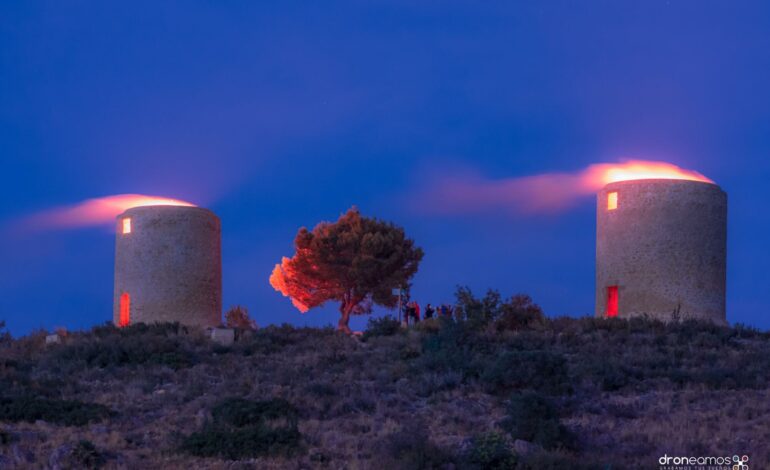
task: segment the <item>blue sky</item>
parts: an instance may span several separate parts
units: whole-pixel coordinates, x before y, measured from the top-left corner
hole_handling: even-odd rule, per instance
[[[728,320],[768,328],[770,253],[767,248],[770,159],[770,6],[765,2],[656,1],[514,2],[283,2],[187,1],[183,2],[7,1],[0,5],[0,314],[15,335],[59,325],[80,329],[111,319],[113,235],[104,227],[24,233],[12,229],[19,219],[50,207],[118,193],[142,193],[187,199],[210,208],[223,218],[224,304],[244,304],[260,324],[285,323],[320,325],[336,322],[336,306],[300,315],[266,281],[274,264],[291,251],[297,227],[335,218],[355,203],[367,214],[396,221],[425,249],[426,257],[414,283],[414,296],[424,302],[450,301],[456,284],[530,294],[551,315],[584,315],[593,312],[595,202],[589,197],[559,214],[518,214],[503,210],[474,214],[424,214],[411,196],[444,170],[471,171],[490,179],[579,170],[592,163],[632,158],[663,160],[700,171],[720,184],[729,194]]]

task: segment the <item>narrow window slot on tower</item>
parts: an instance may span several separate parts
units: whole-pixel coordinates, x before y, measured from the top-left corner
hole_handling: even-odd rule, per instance
[[[611,211],[617,209],[618,205],[618,193],[616,192],[611,192],[609,193],[608,194],[607,205],[607,209]]]
[[[122,233],[125,234],[130,234],[131,232],[131,218],[127,217],[127,218],[122,219]]]
[[[120,305],[119,320],[118,327],[124,327],[130,325],[130,295],[127,293],[123,293],[120,298]]]
[[[608,286],[607,289],[607,296],[606,317],[617,317],[618,313],[618,286]]]

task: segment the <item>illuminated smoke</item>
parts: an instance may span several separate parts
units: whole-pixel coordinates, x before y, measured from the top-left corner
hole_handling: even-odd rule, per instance
[[[90,226],[109,225],[114,223],[116,217],[126,210],[134,207],[163,205],[182,206],[196,206],[193,204],[185,201],[163,197],[133,194],[122,194],[87,200],[74,205],[55,208],[35,215],[26,220],[25,226],[37,228],[70,228]]]
[[[420,206],[429,212],[440,213],[477,212],[488,210],[501,209],[527,214],[556,212],[564,210],[574,205],[583,197],[592,196],[603,187],[611,182],[645,179],[674,179],[700,181],[711,183],[714,182],[698,172],[683,169],[669,163],[652,161],[631,160],[618,164],[594,164],[576,173],[551,173],[515,178],[492,180],[477,176],[457,175],[438,178],[426,193],[419,194]]]

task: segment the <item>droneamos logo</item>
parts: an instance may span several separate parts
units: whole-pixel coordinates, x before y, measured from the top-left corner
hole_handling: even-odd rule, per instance
[[[739,456],[735,455],[731,457],[727,456],[713,457],[715,456],[687,457],[678,456],[674,457],[666,455],[659,458],[660,470],[749,470],[749,459],[748,455]]]
[[[733,456],[733,462],[735,462],[733,466],[733,470],[746,470],[750,469],[748,464],[749,458],[747,455],[744,455],[739,458],[738,456]]]

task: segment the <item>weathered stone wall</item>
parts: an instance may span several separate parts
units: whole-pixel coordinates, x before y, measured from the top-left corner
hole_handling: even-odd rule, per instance
[[[129,209],[117,217],[116,249],[115,254],[114,323],[119,324],[121,294],[127,292],[130,296],[130,323],[172,322],[177,321],[186,325],[215,326],[221,324],[222,298],[221,227],[219,218],[212,212],[203,208],[174,206],[149,206]],[[131,218],[131,233],[123,234],[123,220],[126,216]]]
[[[722,324],[726,323],[726,268],[727,196],[717,185],[693,181],[652,179],[611,183],[599,191],[597,199],[596,281],[596,316],[604,316],[606,311],[608,286],[618,286],[618,317],[627,317],[646,314],[665,320],[670,320],[675,311],[683,318],[702,318]],[[618,192],[617,210],[607,210],[608,196],[612,192]]]

